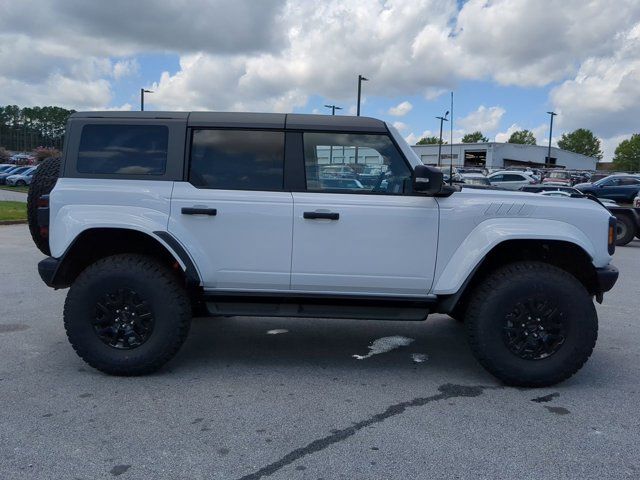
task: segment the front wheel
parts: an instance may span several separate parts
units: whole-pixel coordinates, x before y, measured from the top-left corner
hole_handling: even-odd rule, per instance
[[[541,387],[555,384],[568,378],[578,371],[591,355],[597,339],[598,321],[593,301],[584,287],[574,276],[552,265],[536,262],[518,262],[502,267],[487,277],[473,293],[467,309],[465,322],[471,347],[476,358],[489,372],[508,385],[531,387]]]
[[[64,323],[69,340],[78,355],[91,366],[108,374],[128,376],[146,374],[157,370],[174,356],[186,338],[191,320],[191,309],[189,297],[178,280],[170,270],[153,258],[141,255],[123,254],[104,258],[86,268],[78,277],[69,290],[64,307]]]

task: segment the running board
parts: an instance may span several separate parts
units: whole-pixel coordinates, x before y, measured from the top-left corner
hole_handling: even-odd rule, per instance
[[[204,292],[204,301],[210,315],[240,316],[255,316],[356,319],[414,321],[424,320],[436,304],[436,298],[418,299],[414,297],[333,296],[289,294],[285,296],[269,294],[216,292]]]

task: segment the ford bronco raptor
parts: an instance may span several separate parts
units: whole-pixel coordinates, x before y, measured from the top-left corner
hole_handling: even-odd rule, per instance
[[[291,114],[188,112],[90,112],[73,114],[68,122],[62,159],[48,160],[38,169],[28,199],[30,230],[37,246],[48,256],[38,266],[43,281],[52,288],[69,288],[64,308],[64,326],[73,349],[90,365],[112,375],[142,375],[158,369],[175,355],[187,336],[192,315],[277,316],[421,321],[431,313],[445,313],[465,323],[471,350],[484,367],[507,385],[551,386],[571,376],[586,362],[596,343],[598,323],[594,302],[613,286],[619,273],[610,263],[615,246],[615,220],[606,209],[589,199],[562,199],[517,192],[470,189],[445,185],[440,170],[423,164],[393,127],[374,118]]]

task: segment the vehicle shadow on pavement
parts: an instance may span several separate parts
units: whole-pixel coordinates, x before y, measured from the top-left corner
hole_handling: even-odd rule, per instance
[[[423,322],[368,321],[356,320],[234,317],[226,318],[200,318],[194,319],[189,337],[178,356],[170,365],[172,370],[184,367],[197,368],[197,364],[225,366],[229,364],[260,367],[296,368],[300,365],[350,369],[405,369],[420,365],[427,365],[432,369],[450,373],[456,371],[488,381],[492,378],[477,364],[468,347],[464,325],[444,315],[436,315]],[[408,343],[361,360],[354,358],[354,354],[364,356],[369,352],[369,347],[374,341],[386,337],[394,337]]]

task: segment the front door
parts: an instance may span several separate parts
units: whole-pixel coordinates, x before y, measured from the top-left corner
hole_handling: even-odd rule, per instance
[[[284,166],[284,131],[210,129],[195,129],[192,133],[191,157],[188,181],[175,183],[172,197],[169,231],[184,244],[192,255],[203,280],[205,289],[252,291],[280,291],[289,290],[292,240],[292,194],[283,190]]]
[[[425,296],[429,291],[433,282],[438,236],[438,205],[434,198],[411,194],[411,169],[388,135],[319,133],[306,132],[303,139],[306,180],[306,192],[294,192],[293,243],[291,287],[293,291],[327,293]],[[337,163],[348,167],[354,174],[349,178],[337,179],[329,174]],[[365,171],[380,172],[373,181],[361,182],[358,177]]]

